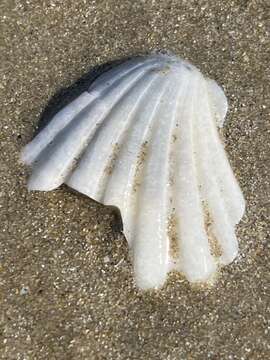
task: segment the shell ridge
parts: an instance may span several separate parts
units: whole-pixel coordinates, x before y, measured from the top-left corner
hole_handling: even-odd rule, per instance
[[[175,109],[171,126],[169,138],[170,138],[170,148],[168,152],[168,185],[167,208],[168,206],[167,215],[167,221],[166,225],[167,229],[167,233],[169,240],[170,245],[169,254],[169,263],[170,270],[177,269],[180,265],[179,233],[180,221],[178,212],[176,211],[176,207],[175,200],[177,196],[176,180],[177,174],[177,167],[176,160],[178,151],[177,147],[179,140],[179,130],[184,101],[186,96],[188,77],[185,73],[185,77],[183,82],[181,91],[178,92]]]
[[[180,236],[179,243],[181,267],[180,268],[185,274],[190,281],[201,281],[207,279],[215,270],[215,263],[211,253],[204,225],[203,213],[200,195],[199,184],[197,180],[197,166],[194,154],[194,120],[195,104],[198,86],[202,78],[200,74],[194,74],[191,79],[189,87],[186,94],[185,107],[183,110],[183,118],[186,122],[182,124],[178,155],[178,165],[179,177],[177,178],[179,193],[176,204],[178,216],[180,216],[181,222],[179,229]]]
[[[169,172],[169,168],[167,164],[169,147],[170,141],[171,125],[174,120],[174,114],[176,105],[175,96],[183,89],[176,80],[174,72],[170,77],[174,80],[169,84],[162,101],[159,107],[151,134],[151,138],[146,146],[143,162],[142,171],[142,181],[138,187],[137,194],[137,205],[140,210],[136,218],[136,237],[133,242],[134,256],[135,277],[139,286],[143,288],[160,287],[164,282],[168,272],[169,256],[169,240],[167,232],[167,192]],[[171,99],[174,100],[170,103]]]
[[[222,88],[215,81],[211,79],[206,79],[207,83],[207,91],[211,99],[213,112],[216,114],[216,123],[218,127],[222,128],[224,124],[225,119],[228,108],[228,104],[227,99]]]
[[[63,108],[57,113],[55,115],[42,131],[38,133],[34,139],[23,148],[21,155],[21,159],[25,164],[29,165],[35,161],[40,154],[53,139],[56,135],[60,131],[87,105],[94,100],[93,96],[88,93],[89,92],[84,92],[78,97],[65,107]]]
[[[211,153],[209,150],[209,140],[211,114],[208,99],[208,95],[205,86],[202,86],[199,93],[198,100],[199,103],[198,108],[202,107],[205,111],[202,111],[203,117],[197,112],[197,116],[196,129],[195,129],[197,141],[196,142],[196,155],[198,159],[197,163],[199,172],[199,177],[202,183],[201,189],[209,211],[212,221],[211,227],[215,236],[216,240],[222,249],[221,260],[226,258],[229,263],[236,255],[238,250],[238,246],[233,227],[229,219],[227,210],[225,204],[224,196],[222,195],[215,169],[213,165]],[[216,126],[213,119],[211,126]]]
[[[212,121],[212,126],[209,127],[209,134],[208,132],[209,140],[210,152],[212,155],[212,161],[215,168],[215,175],[222,191],[228,213],[230,218],[233,225],[237,224],[241,219],[243,215],[245,208],[245,202],[244,198],[234,174],[230,165],[230,163],[224,149],[223,145],[220,140],[216,126],[214,121]],[[211,106],[211,100],[213,99],[208,97],[207,100],[208,109],[214,120],[214,115],[213,110]]]

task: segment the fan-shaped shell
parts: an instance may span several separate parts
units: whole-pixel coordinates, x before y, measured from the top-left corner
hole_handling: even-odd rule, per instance
[[[215,273],[217,266],[230,263],[238,253],[238,245],[234,229],[244,213],[245,202],[230,166],[218,135],[217,126],[222,126],[227,109],[227,101],[222,89],[213,81],[206,78],[194,66],[173,56],[163,55],[154,55],[133,59],[115,67],[98,78],[89,89],[55,115],[51,122],[24,148],[22,160],[33,167],[28,187],[32,190],[52,190],[64,183],[96,200],[105,204],[118,206],[122,215],[125,235],[132,250],[136,283],[141,288],[157,288],[163,284],[169,271],[175,269],[183,273],[190,282],[206,281]]]

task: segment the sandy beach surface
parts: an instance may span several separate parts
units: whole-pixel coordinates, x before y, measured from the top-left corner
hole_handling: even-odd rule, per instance
[[[45,359],[126,360],[201,360],[208,359],[223,360],[270,359],[270,311],[269,208],[270,108],[269,31],[270,9],[269,1],[255,0],[201,1],[159,0],[122,1],[50,0],[1,0],[0,5],[0,158],[0,359],[15,360]],[[246,214],[236,230],[240,245],[240,254],[236,261],[222,270],[215,284],[210,287],[192,287],[181,275],[171,274],[166,285],[161,291],[141,292],[134,287],[131,262],[125,238],[119,231],[118,218],[112,209],[104,207],[64,186],[52,192],[27,192],[26,185],[29,170],[20,164],[19,155],[22,148],[32,137],[39,124],[44,125],[53,114],[86,88],[93,78],[112,62],[125,57],[162,49],[170,50],[199,67],[203,73],[216,80],[223,86],[229,100],[229,111],[223,135],[230,161],[244,193],[247,204]]]

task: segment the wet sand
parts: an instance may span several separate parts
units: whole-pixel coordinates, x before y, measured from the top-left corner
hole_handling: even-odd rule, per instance
[[[267,27],[270,11],[267,1],[107,1],[21,1],[3,0],[0,4],[0,84],[1,113],[0,210],[1,221],[0,240],[0,359],[102,359],[111,360],[247,359],[270,359],[269,300],[270,264],[269,257],[269,193],[270,119],[269,114],[270,75],[269,66],[269,33]],[[162,291],[140,292],[134,287],[131,263],[126,242],[120,232],[117,217],[112,209],[104,207],[64,186],[53,192],[27,192],[26,185],[28,170],[19,163],[20,149],[32,138],[39,122],[43,124],[60,108],[83,90],[102,69],[99,65],[157,49],[168,49],[188,60],[224,87],[229,103],[229,111],[223,135],[230,160],[247,202],[246,214],[237,229],[240,246],[240,255],[235,262],[221,271],[214,287],[194,288],[178,274],[172,274]]]

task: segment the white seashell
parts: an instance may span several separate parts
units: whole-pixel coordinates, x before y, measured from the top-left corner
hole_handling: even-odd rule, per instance
[[[216,271],[218,266],[230,263],[238,254],[238,244],[234,229],[244,214],[245,204],[241,191],[234,176],[219,137],[217,127],[222,127],[227,109],[227,101],[222,89],[213,81],[206,78],[194,66],[173,56],[159,54],[130,60],[105,73],[94,82],[89,89],[55,115],[52,121],[23,149],[22,160],[34,168],[28,186],[30,190],[53,190],[63,183],[104,204],[118,206],[122,215],[125,235],[132,250],[136,283],[141,289],[156,288],[162,286],[169,271],[174,270],[182,272],[190,282],[208,281]]]

